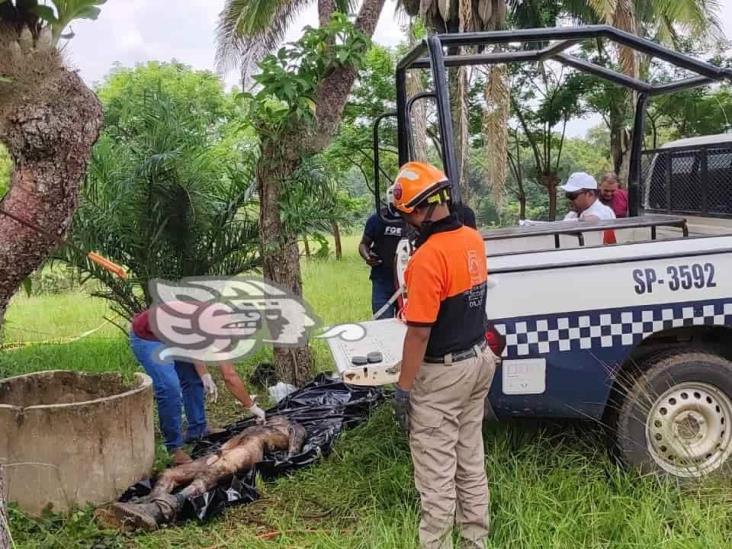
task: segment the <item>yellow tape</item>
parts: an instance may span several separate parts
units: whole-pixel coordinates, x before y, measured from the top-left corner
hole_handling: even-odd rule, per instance
[[[51,340],[15,342],[4,344],[0,344],[0,350],[13,350],[35,345],[53,345],[71,343],[83,339],[105,327],[106,323],[119,318],[117,314],[112,320],[106,320],[96,328],[86,331],[78,335],[59,338]]]

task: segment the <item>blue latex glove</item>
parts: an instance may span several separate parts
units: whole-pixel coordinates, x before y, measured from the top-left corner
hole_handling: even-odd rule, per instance
[[[410,392],[401,388],[397,383],[394,396],[393,405],[396,420],[400,427],[405,433],[409,433],[409,419],[410,397]]]

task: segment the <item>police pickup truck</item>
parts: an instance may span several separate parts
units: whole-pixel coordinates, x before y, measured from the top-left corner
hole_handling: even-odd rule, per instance
[[[618,451],[626,462],[648,471],[664,472],[680,477],[697,477],[731,466],[732,442],[732,235],[687,237],[684,217],[650,215],[582,226],[581,222],[560,222],[484,232],[489,273],[487,315],[503,341],[499,366],[488,398],[490,413],[498,418],[523,417],[583,418],[601,421],[611,428]],[[328,340],[344,381],[355,384],[384,384],[396,381],[405,327],[398,319],[363,322],[367,335],[359,341]],[[591,245],[594,237],[607,230],[615,230],[621,243],[611,246]],[[378,364],[355,366],[351,361],[378,349],[384,360]],[[410,252],[405,241],[397,264],[402,274]],[[655,241],[651,237],[661,227],[668,234],[675,230],[678,237]],[[644,228],[649,238],[641,241],[625,241],[623,234],[637,235]],[[534,250],[517,252],[513,247],[526,248],[533,243]]]
[[[606,222],[556,222],[491,230],[484,234],[488,272],[487,315],[493,326],[488,341],[504,343],[492,347],[501,359],[487,402],[497,418],[522,417],[586,418],[607,424],[622,459],[642,469],[682,477],[698,477],[732,468],[732,230],[726,231],[732,214],[732,181],[723,180],[732,169],[732,145],[724,138],[683,143],[642,154],[646,104],[650,98],[732,78],[732,69],[715,66],[614,28],[603,25],[431,35],[408,51],[396,66],[396,111],[378,116],[374,124],[374,210],[381,209],[380,180],[384,176],[379,161],[379,124],[395,117],[399,165],[417,158],[412,106],[419,101],[434,102],[439,140],[432,158],[439,158],[450,181],[454,210],[460,212],[460,183],[447,72],[450,67],[550,61],[634,91],[636,99],[629,168],[630,217]],[[384,384],[396,381],[405,327],[398,319],[364,322],[365,334],[360,340],[328,339],[338,369],[347,383]],[[644,82],[582,58],[582,41],[610,41],[686,72],[687,77],[671,82]],[[417,71],[429,71],[431,90],[408,96],[407,75]],[[395,263],[400,283],[411,249],[404,240]],[[607,231],[613,231],[617,244],[602,245]],[[373,351],[381,351],[381,363],[366,360]]]

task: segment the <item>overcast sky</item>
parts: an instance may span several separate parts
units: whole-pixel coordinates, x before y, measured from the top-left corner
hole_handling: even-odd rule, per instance
[[[101,16],[95,21],[79,21],[72,28],[76,35],[65,47],[65,56],[70,65],[79,69],[86,82],[91,85],[100,82],[116,62],[126,67],[150,60],[166,61],[174,59],[197,68],[213,70],[215,49],[214,43],[216,20],[225,0],[178,0],[174,3],[145,0],[109,0],[102,7]],[[395,15],[395,0],[387,0],[374,36],[375,42],[392,47],[400,42],[403,36],[401,28],[404,23]],[[286,40],[296,40],[305,25],[318,23],[315,2],[300,14],[288,33]],[[722,0],[720,14],[723,29],[727,37],[732,37],[732,0]],[[569,130],[572,135],[583,135],[586,129],[598,121],[576,121]],[[230,73],[225,78],[228,84],[236,83],[236,74]]]
[[[76,36],[66,45],[66,58],[71,65],[79,69],[86,82],[92,84],[101,81],[116,61],[127,67],[150,60],[168,61],[173,58],[196,68],[213,70],[215,51],[214,39],[217,17],[224,4],[224,0],[176,0],[174,9],[171,3],[148,0],[108,0],[96,21],[77,21],[72,28]],[[391,46],[401,41],[403,33],[395,15],[395,1],[388,0],[376,30],[375,39],[378,43]],[[317,24],[316,2],[314,2],[299,15],[286,36],[287,41],[295,40],[301,35],[303,26]],[[232,73],[225,76],[228,83],[237,82],[236,74]]]

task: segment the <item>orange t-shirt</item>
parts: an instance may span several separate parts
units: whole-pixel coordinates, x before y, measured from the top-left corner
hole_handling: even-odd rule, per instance
[[[426,352],[428,356],[439,357],[449,353],[465,350],[485,339],[486,321],[486,311],[487,269],[484,244],[481,236],[476,230],[462,226],[454,215],[433,223],[430,236],[416,251],[408,263],[405,275],[407,291],[407,302],[403,315],[407,324],[413,326],[431,326],[432,330]]]

